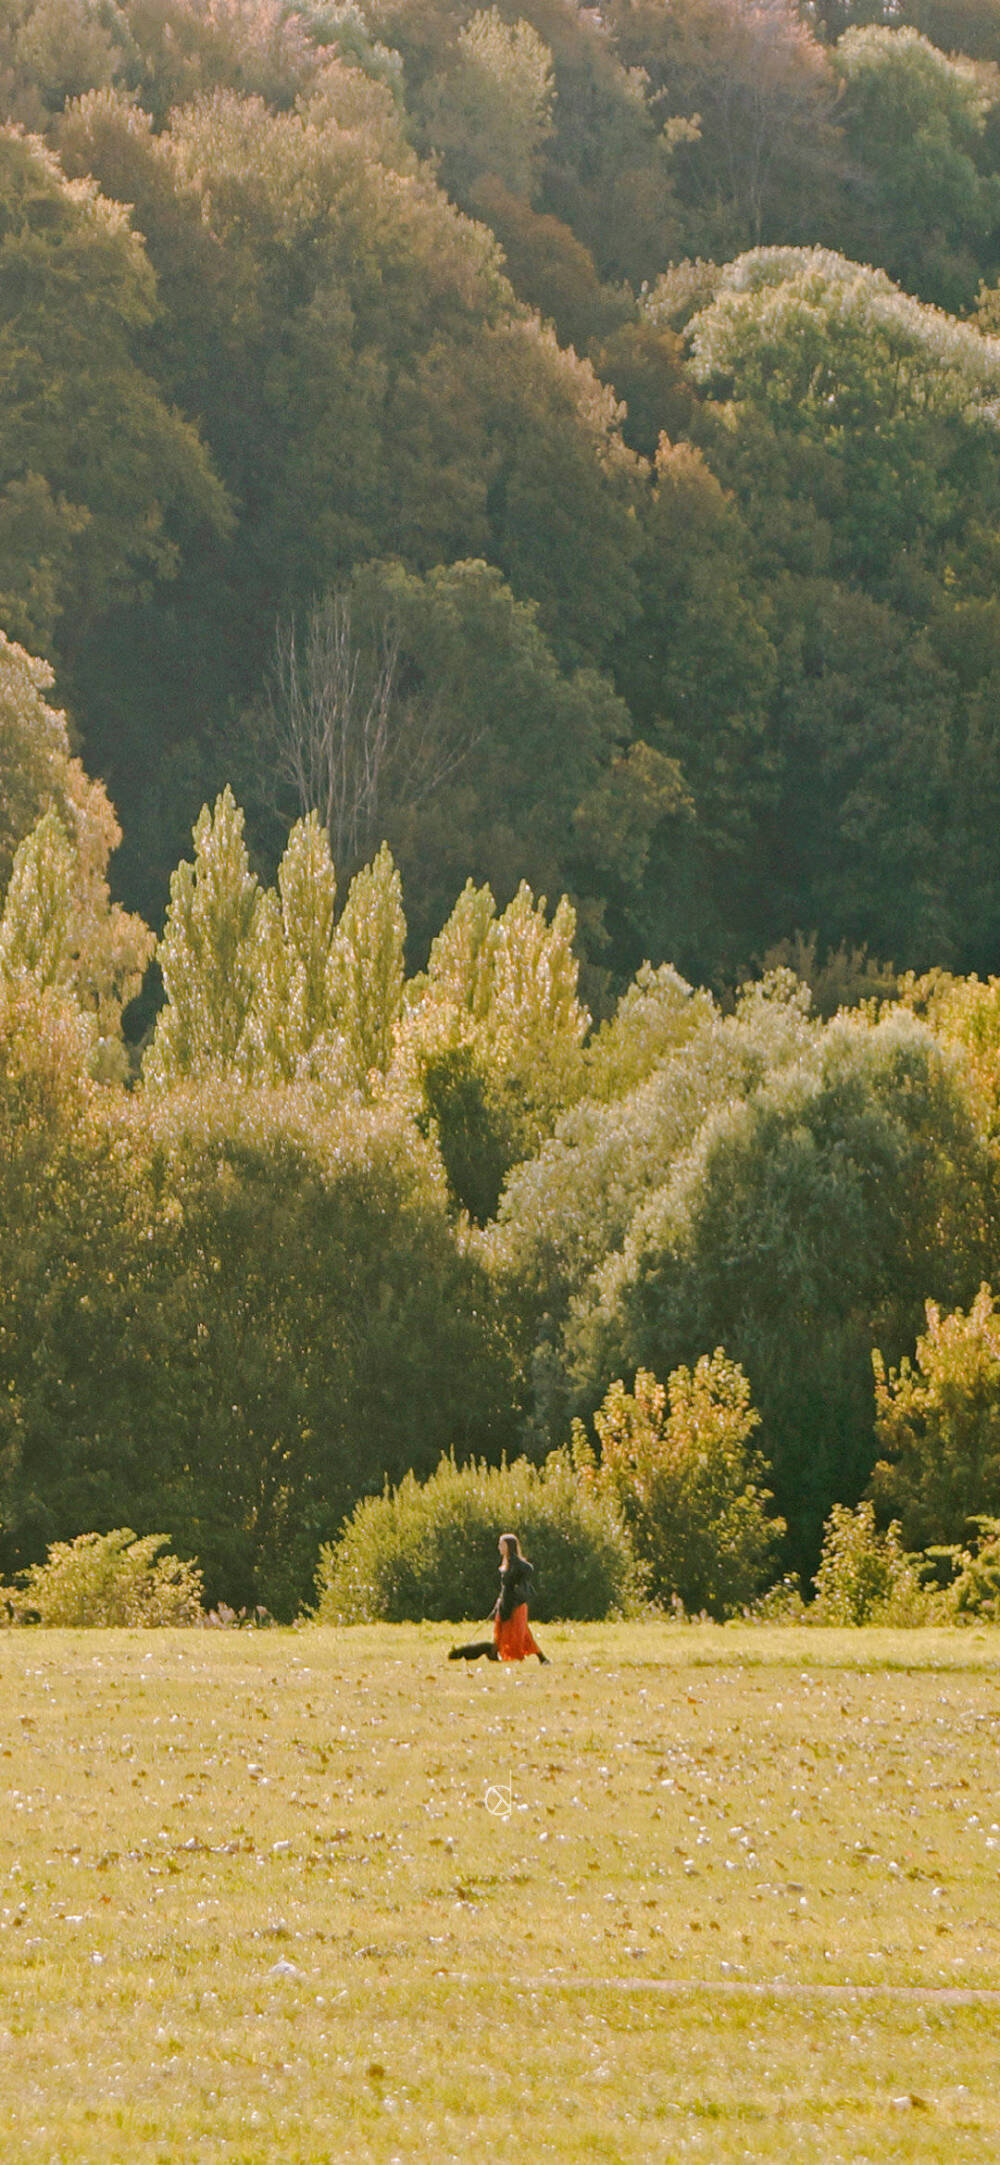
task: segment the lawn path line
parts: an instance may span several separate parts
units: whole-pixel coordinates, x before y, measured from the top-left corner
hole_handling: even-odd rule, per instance
[[[761,1980],[734,1978],[708,1979],[670,1979],[579,1976],[567,1977],[542,1973],[531,1978],[531,1990],[546,1989],[557,1991],[611,1990],[626,1993],[660,1993],[666,1996],[732,1996],[740,1994],[762,1999],[887,2001],[946,2006],[1000,2005],[1000,1988],[968,1986],[926,1986],[871,1982],[841,1983],[823,1981]],[[491,1981],[463,1972],[446,1981],[467,1986],[486,1985]]]

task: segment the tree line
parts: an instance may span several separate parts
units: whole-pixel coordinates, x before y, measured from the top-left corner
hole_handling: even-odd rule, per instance
[[[50,803],[14,848],[0,928],[0,1566],[9,1576],[82,1531],[164,1533],[203,1570],[209,1600],[291,1616],[308,1597],[318,1555],[367,1496],[456,1462],[561,1456],[556,1492],[574,1475],[630,1520],[658,1596],[724,1608],[780,1569],[813,1573],[829,1513],[870,1493],[925,1547],[968,1539],[972,1521],[1000,1506],[995,1432],[1000,1374],[992,1278],[1000,1244],[1000,983],[933,972],[822,1019],[802,978],[780,967],[723,1002],[667,965],[644,965],[599,1026],[581,999],[574,907],[520,889],[506,906],[468,880],[417,972],[409,971],[402,880],[386,844],[340,890],[326,832],[314,814],[294,823],[272,888],[251,869],[242,812],[228,788],[196,821],[193,856],[176,867],[158,959],[165,995],[137,1077],[130,1076],[121,1013],[148,953],[141,927],[109,898],[107,801],[72,758],[39,667],[9,644],[3,654]]]
[[[994,1448],[998,999],[997,537],[1000,532],[1000,10],[965,0],[890,10],[711,0],[483,8],[426,0],[10,0],[0,34],[0,1564],[17,1571],[84,1530],[165,1531],[203,1567],[210,1599],[294,1614],[324,1545],[362,1499],[440,1461],[544,1456],[597,1418],[602,1466],[669,1439],[656,1399],[680,1374],[728,1376],[783,1537],[780,1567],[812,1573],[829,1511],[871,1497],[927,1550],[1000,1507]]]

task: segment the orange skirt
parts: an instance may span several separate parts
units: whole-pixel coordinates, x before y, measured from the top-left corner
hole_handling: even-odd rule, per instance
[[[521,1603],[506,1621],[494,1619],[494,1640],[500,1660],[522,1660],[532,1654],[539,1655],[539,1650],[529,1629],[527,1603]]]

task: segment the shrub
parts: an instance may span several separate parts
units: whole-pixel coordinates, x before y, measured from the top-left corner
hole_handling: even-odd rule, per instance
[[[876,1531],[873,1504],[866,1500],[853,1509],[835,1504],[826,1523],[820,1567],[814,1580],[817,1596],[809,1620],[818,1624],[858,1626],[872,1623],[906,1628],[928,1622],[932,1612],[932,1600],[922,1586],[917,1563],[901,1547],[898,1522],[893,1521],[883,1535]]]
[[[803,1598],[798,1574],[787,1574],[769,1588],[743,1613],[745,1621],[762,1624],[799,1625],[809,1622],[811,1613]]]
[[[743,1371],[719,1350],[699,1360],[693,1371],[680,1367],[670,1375],[666,1389],[649,1372],[639,1369],[631,1395],[620,1380],[612,1385],[594,1420],[602,1448],[599,1462],[590,1451],[580,1423],[574,1424],[574,1447],[583,1480],[599,1495],[612,1502],[628,1526],[653,1599],[680,1605],[689,1613],[704,1611],[719,1619],[739,1612],[767,1584],[784,1521],[769,1517],[764,1463],[748,1444],[758,1420]]]
[[[948,1583],[932,1596],[935,1621],[959,1622],[978,1621],[1000,1622],[1000,1519],[979,1515],[972,1521],[977,1530],[973,1546],[945,1545],[928,1550],[928,1562],[948,1573]]]
[[[320,1623],[481,1618],[496,1594],[499,1532],[514,1529],[537,1570],[538,1594],[532,1612],[540,1618],[599,1619],[628,1608],[639,1593],[634,1560],[626,1531],[609,1501],[583,1491],[568,1453],[555,1452],[538,1469],[523,1458],[495,1469],[475,1461],[460,1467],[447,1456],[424,1485],[408,1473],[397,1487],[358,1503],[338,1541],[321,1549],[315,1617]]]
[[[46,1626],[135,1626],[196,1625],[201,1619],[202,1577],[195,1564],[157,1553],[167,1546],[169,1537],[160,1533],[140,1538],[125,1527],[105,1534],[90,1533],[50,1546],[46,1562],[19,1573],[19,1586],[0,1588],[0,1596],[13,1623],[37,1621]]]

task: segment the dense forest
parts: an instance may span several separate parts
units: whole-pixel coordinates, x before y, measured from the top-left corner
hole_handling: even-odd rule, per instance
[[[273,872],[290,819],[313,808],[308,778],[281,752],[296,691],[311,712],[331,693],[329,653],[306,660],[312,612],[340,603],[353,665],[383,683],[388,738],[363,790],[342,776],[331,826],[338,865],[351,872],[387,839],[405,878],[414,965],[468,875],[508,901],[520,883],[574,897],[590,997],[603,1007],[645,958],[721,987],[797,933],[912,968],[990,969],[1000,928],[997,748],[1000,311],[1000,13],[990,0],[797,10],[790,0],[632,0],[593,11],[562,0],[476,10],[450,0],[5,0],[0,27],[0,382],[0,616],[8,636],[49,661],[85,767],[104,779],[124,831],[115,892],[156,927],[198,809],[229,782],[246,808],[256,861]]]
[[[992,1427],[972,1478],[929,1507],[900,1398],[930,1301],[951,1312],[983,1406],[1000,1402],[998,1327],[980,1285],[999,1271],[1000,599],[1000,5],[997,0],[795,6],[792,0],[541,0],[477,10],[462,0],[2,0],[0,54],[0,1562],[11,1568],[87,1527],[165,1528],[203,1561],[212,1591],[293,1611],[324,1542],[358,1496],[456,1453],[546,1452],[621,1379],[725,1352],[748,1376],[789,1564],[809,1570],[830,1505],[861,1497],[884,1448],[879,1495],[939,1542],[1000,1502]]]

